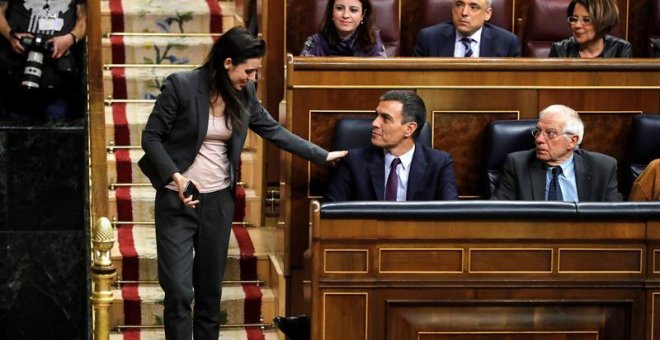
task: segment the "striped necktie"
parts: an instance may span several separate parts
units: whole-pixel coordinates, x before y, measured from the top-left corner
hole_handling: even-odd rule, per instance
[[[561,166],[557,166],[552,168],[552,175],[548,191],[548,196],[547,201],[563,201],[563,196],[561,190],[561,188],[559,184],[558,177],[562,172]]]
[[[467,37],[463,37],[465,38],[460,39],[465,48],[465,52],[464,57],[471,57],[473,54],[473,52],[471,48],[471,44],[473,40],[473,39]]]

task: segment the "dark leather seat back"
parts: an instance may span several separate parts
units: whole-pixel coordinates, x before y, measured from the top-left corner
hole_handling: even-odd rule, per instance
[[[368,118],[344,118],[338,120],[335,127],[332,145],[332,150],[345,150],[353,148],[364,147],[371,145],[371,124],[374,119]],[[432,147],[431,127],[426,121],[418,137],[417,142],[428,147]]]
[[[399,0],[371,0],[375,18],[376,25],[380,30],[380,35],[385,46],[387,56],[398,56],[400,49],[400,39]],[[327,0],[308,0],[308,12],[306,32],[306,36],[319,32],[321,24],[327,3]]]
[[[660,58],[660,0],[652,0],[651,5],[649,27],[649,54],[651,57]]]
[[[523,56],[531,57],[544,58],[548,57],[550,49],[552,43],[568,38],[572,35],[570,27],[566,20],[566,10],[571,0],[532,0],[528,3],[523,38]]]
[[[634,117],[631,129],[628,148],[628,165],[624,176],[626,181],[622,190],[624,196],[627,196],[631,187],[632,183],[652,160],[660,157],[660,115],[646,115],[642,114]]]
[[[420,27],[422,28],[452,20],[452,10],[455,0],[422,0],[421,7]],[[491,5],[493,12],[489,22],[490,23],[506,30],[513,32],[513,0],[493,0]]]
[[[482,195],[486,198],[490,198],[501,180],[502,174],[502,170],[506,156],[511,152],[527,150],[535,147],[534,139],[530,131],[535,128],[537,120],[504,120],[492,122],[485,130],[481,177],[482,179]]]

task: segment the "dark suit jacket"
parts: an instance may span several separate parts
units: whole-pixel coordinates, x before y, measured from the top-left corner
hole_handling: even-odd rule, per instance
[[[384,167],[385,158],[383,150],[373,146],[363,148],[350,149],[348,154],[339,164],[330,182],[326,194],[326,200],[335,202],[346,201],[361,201],[380,200],[384,199],[385,172]],[[407,188],[407,201],[435,200],[453,200],[457,199],[453,161],[450,155],[445,152],[416,144],[411,165]]]
[[[535,149],[515,152],[508,155],[505,161],[502,179],[491,200],[521,200],[540,201],[545,200],[546,174],[546,166],[536,158]],[[621,201],[622,197],[617,188],[617,163],[615,159],[603,154],[577,149],[574,153],[574,159],[577,191],[579,201]]]
[[[452,22],[447,22],[424,28],[419,32],[414,49],[414,56],[427,57],[453,57],[456,38],[456,34],[454,26]],[[480,45],[480,57],[520,57],[520,44],[517,37],[510,32],[493,25],[487,23],[483,26]]]
[[[145,154],[138,163],[144,174],[148,177],[155,188],[159,189],[171,181],[172,175],[176,172],[183,172],[192,164],[207,133],[209,116],[209,90],[207,80],[207,72],[204,68],[191,71],[175,73],[167,77],[164,83],[142,134],[142,144]],[[325,162],[328,152],[321,148],[289,132],[273,119],[257,100],[254,83],[250,82],[240,93],[249,113],[241,116],[243,126],[248,127],[265,139],[274,143],[283,149],[298,155],[308,160],[321,164]],[[247,134],[247,128],[240,131],[233,131],[228,147],[228,158],[231,164],[229,171],[232,187],[236,184],[240,157]]]

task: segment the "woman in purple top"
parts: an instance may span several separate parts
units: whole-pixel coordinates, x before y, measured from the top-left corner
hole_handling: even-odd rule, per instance
[[[366,57],[371,56],[386,57],[385,49],[378,30],[375,26],[375,21],[370,0],[328,0],[321,26],[320,32],[308,37],[300,56],[347,56]]]

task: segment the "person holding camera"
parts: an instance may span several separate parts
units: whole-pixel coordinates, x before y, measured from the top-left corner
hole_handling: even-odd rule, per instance
[[[0,69],[0,81],[2,85],[2,98],[5,113],[8,118],[26,118],[56,120],[76,118],[82,114],[82,105],[74,109],[75,101],[81,99],[82,80],[79,76],[77,62],[72,49],[86,34],[86,0],[0,0]]]

